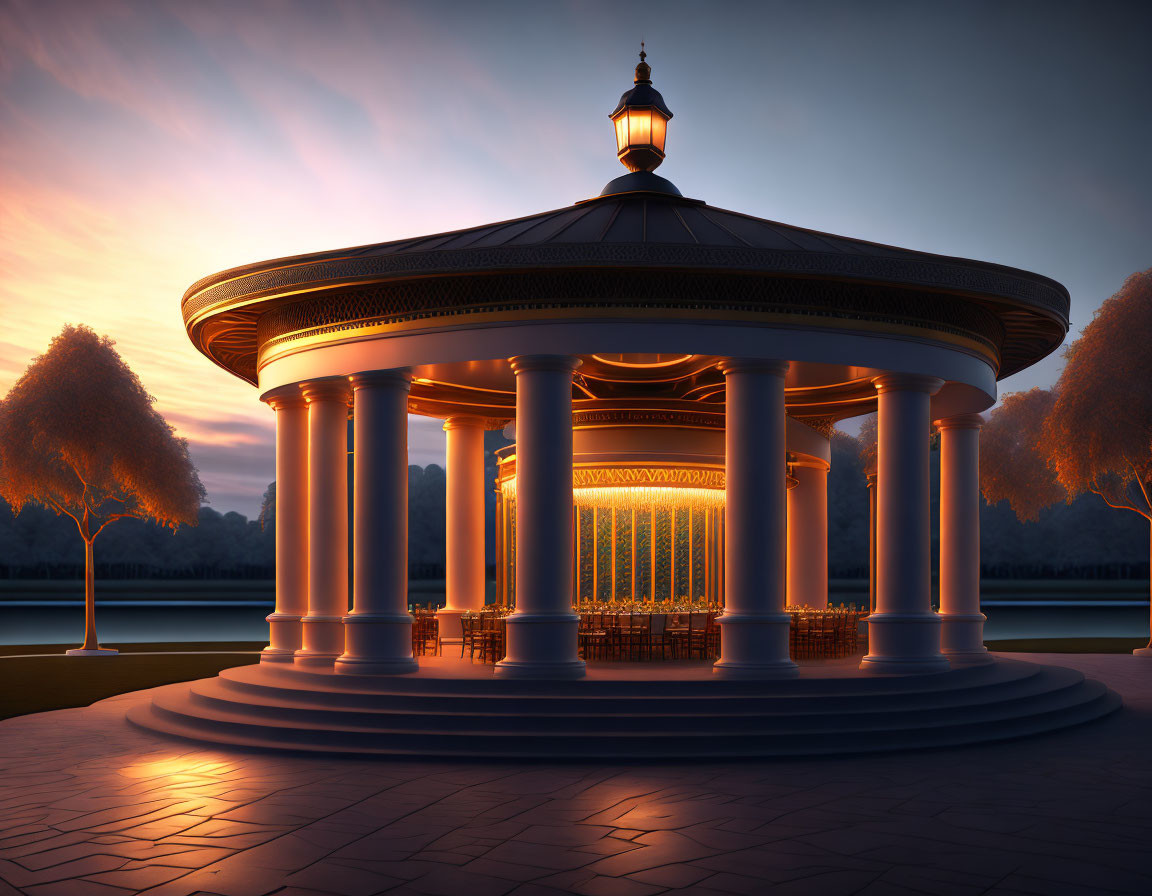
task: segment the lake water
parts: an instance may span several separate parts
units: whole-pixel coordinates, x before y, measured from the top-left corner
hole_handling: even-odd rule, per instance
[[[270,602],[230,602],[219,604],[186,601],[181,603],[136,601],[97,603],[97,621],[101,642],[267,641],[267,624],[263,619],[272,609]],[[1146,604],[1120,601],[1088,605],[1040,601],[1020,606],[987,603],[983,609],[988,619],[985,628],[986,639],[1081,637],[1149,637],[1149,612]],[[0,602],[0,645],[79,643],[83,637],[83,605],[68,603]],[[418,598],[423,602],[431,596],[422,593]]]

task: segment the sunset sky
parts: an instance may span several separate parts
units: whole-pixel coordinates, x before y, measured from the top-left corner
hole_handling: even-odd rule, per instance
[[[689,197],[774,220],[913,248],[1014,265],[1055,278],[1070,288],[1074,332],[1130,273],[1152,265],[1152,4],[1091,2],[659,3],[139,2],[0,0],[0,396],[65,323],[85,323],[110,336],[191,448],[214,508],[253,515],[274,472],[273,420],[253,389],[213,366],[190,346],[180,321],[179,297],[201,275],[260,259],[453,229],[560,207],[593,195],[619,172],[608,114],[630,82],[640,39],[646,40],[654,80],[673,111],[664,174]],[[437,421],[412,419],[412,460],[442,463],[444,438]],[[1004,392],[1054,383],[1062,363],[1057,356],[1001,384]]]

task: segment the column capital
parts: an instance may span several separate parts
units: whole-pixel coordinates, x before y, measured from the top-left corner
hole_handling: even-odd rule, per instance
[[[315,401],[332,400],[341,400],[348,402],[351,392],[347,378],[336,378],[304,382],[300,384],[301,391],[307,402],[311,403]]]
[[[955,429],[972,429],[977,430],[981,429],[985,422],[984,418],[978,413],[956,415],[934,421],[935,426],[940,430]]]
[[[307,406],[307,402],[298,384],[291,384],[270,391],[261,396],[261,400],[275,411],[288,408],[303,408]]]
[[[465,415],[453,415],[446,418],[442,427],[445,432],[456,429],[484,429],[485,423],[484,418],[480,417]]]
[[[357,372],[350,376],[351,388],[355,390],[372,386],[402,386],[406,391],[410,389],[412,378],[411,372],[405,368],[389,369]]]
[[[717,365],[717,369],[725,376],[731,373],[763,373],[784,376],[789,368],[789,361],[770,359],[740,358],[724,358]]]
[[[945,382],[940,378],[926,375],[905,373],[886,373],[875,377],[871,381],[876,388],[878,392],[897,391],[903,391],[922,392],[932,396],[937,393]]]
[[[573,372],[580,367],[582,362],[579,357],[566,355],[520,355],[510,359],[510,365],[514,375],[526,371],[562,371]]]

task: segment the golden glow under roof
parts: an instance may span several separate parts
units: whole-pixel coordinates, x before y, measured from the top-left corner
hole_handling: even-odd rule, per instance
[[[573,489],[574,504],[579,508],[612,508],[643,511],[675,509],[679,510],[690,509],[696,510],[723,509],[725,505],[725,494],[724,489],[691,487],[634,485],[582,486]],[[501,484],[504,501],[514,501],[516,497],[516,477],[512,477]]]

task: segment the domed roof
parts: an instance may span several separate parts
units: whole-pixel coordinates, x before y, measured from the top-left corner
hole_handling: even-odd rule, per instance
[[[1005,266],[914,251],[807,229],[715,207],[668,192],[642,189],[599,196],[567,207],[515,219],[438,234],[271,260],[235,268],[201,279],[186,291],[181,307],[190,338],[204,354],[237,375],[255,384],[259,344],[285,330],[285,307],[292,306],[297,324],[305,302],[389,290],[388,313],[429,316],[461,312],[501,297],[534,296],[561,304],[658,300],[684,312],[714,303],[740,303],[742,307],[857,320],[890,320],[913,326],[921,320],[975,334],[994,348],[1001,379],[1036,362],[1058,347],[1068,330],[1069,292],[1049,278]],[[312,317],[336,320],[313,301]],[[351,313],[364,314],[366,305],[345,302]]]

